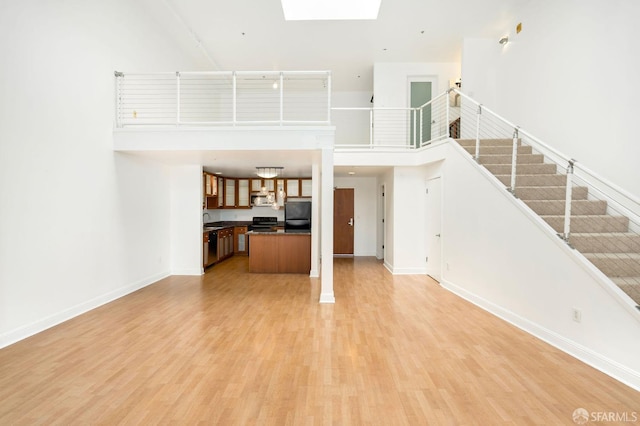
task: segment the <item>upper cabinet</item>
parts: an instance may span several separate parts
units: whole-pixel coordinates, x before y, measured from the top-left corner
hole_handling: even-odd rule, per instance
[[[232,178],[225,178],[225,195],[224,208],[236,208],[236,179]]]
[[[312,179],[300,179],[301,195],[303,197],[311,197],[312,195]]]
[[[222,177],[217,177],[218,193],[216,208],[224,208],[224,200],[225,202],[224,196],[226,192],[225,185],[225,179]]]
[[[288,197],[299,197],[300,195],[300,188],[299,179],[295,179],[289,178],[291,179],[286,179],[286,187],[285,191],[286,191]]]
[[[252,208],[251,199],[251,195],[259,193],[264,188],[269,192],[275,193],[279,205],[283,206],[285,200],[277,196],[278,191],[284,190],[287,198],[311,197],[312,191],[312,178],[277,178],[273,179],[251,178],[237,178],[216,176],[205,171],[203,174],[203,208],[212,209]]]
[[[273,192],[275,187],[275,179],[252,178],[250,179],[251,191],[253,193],[260,192],[264,186],[268,192]]]
[[[237,187],[236,208],[251,208],[250,195],[250,179],[246,178],[237,179]]]
[[[312,178],[289,178],[285,180],[286,182],[286,189],[287,197],[303,197],[307,198],[312,196]]]
[[[217,196],[217,176],[207,173],[203,173],[204,185],[204,193],[205,197],[212,196]]]
[[[218,180],[216,176],[205,172],[203,175],[203,208],[209,209],[217,207],[218,184]]]

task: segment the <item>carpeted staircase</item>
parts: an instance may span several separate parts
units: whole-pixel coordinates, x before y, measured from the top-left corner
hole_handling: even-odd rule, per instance
[[[629,230],[629,221],[628,217],[608,214],[606,201],[589,199],[588,187],[574,186],[572,190],[571,231],[569,241],[570,245],[579,251],[628,295],[640,306],[640,234]],[[518,148],[516,175],[515,195],[525,203],[558,233],[563,233],[566,189],[566,175],[558,173],[556,165],[544,162],[544,156],[533,152],[531,146],[521,144]],[[513,141],[509,139],[481,139],[479,162],[508,187],[511,183],[511,166]],[[473,156],[475,153],[476,140],[460,139],[459,144]]]

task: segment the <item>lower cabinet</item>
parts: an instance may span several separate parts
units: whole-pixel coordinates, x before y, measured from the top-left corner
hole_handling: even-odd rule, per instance
[[[234,253],[234,232],[233,228],[226,228],[218,231],[218,261],[221,261],[233,255]]]
[[[234,249],[234,254],[239,255],[248,255],[248,238],[246,234],[248,227],[246,226],[235,226],[234,229],[234,240],[235,244]]]
[[[311,234],[260,233],[251,233],[250,236],[249,271],[259,273],[290,273],[309,274],[311,265]]]

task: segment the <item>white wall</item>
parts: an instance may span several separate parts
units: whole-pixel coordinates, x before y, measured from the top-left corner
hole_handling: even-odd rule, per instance
[[[206,210],[211,213],[211,217],[216,217],[218,218],[213,220],[227,221],[251,221],[254,216],[270,216],[277,217],[279,221],[284,221],[284,209],[274,210],[270,207],[253,207],[250,209],[236,209]]]
[[[368,110],[333,110],[331,113],[331,122],[336,128],[335,141],[336,145],[369,144],[370,114]],[[332,108],[370,108],[374,105],[370,102],[372,94],[371,92],[336,92],[332,94]]]
[[[104,1],[49,1],[0,2],[0,48],[3,64],[0,68],[0,243],[0,346],[4,346],[156,280],[168,274],[170,267],[169,171],[166,167],[139,157],[112,152],[112,135],[114,100],[114,70],[194,69],[194,61],[167,38],[139,3],[124,0]]]
[[[634,307],[611,295],[612,290],[597,280],[589,268],[577,261],[572,252],[553,232],[543,232],[544,224],[540,218],[524,215],[519,201],[501,188],[497,188],[489,179],[488,172],[478,169],[472,159],[458,147],[452,145],[444,167],[443,191],[444,201],[442,232],[444,269],[442,283],[448,288],[511,322],[638,389],[640,388],[640,343],[640,322]],[[582,322],[578,323],[572,320],[572,308],[582,310]]]
[[[569,0],[563,1],[542,0],[527,3],[521,8],[518,20],[523,26],[522,32],[516,35],[514,30],[517,22],[513,22],[492,40],[485,43],[465,41],[462,61],[463,91],[474,94],[477,100],[566,154],[637,196],[640,192],[640,174],[634,160],[640,157],[640,144],[636,143],[636,129],[634,124],[640,114],[640,81],[637,77],[640,67],[640,57],[634,54],[638,38],[636,32],[637,18],[640,14],[640,3],[635,0],[618,0],[605,2],[598,0]],[[510,42],[502,48],[497,42],[502,33],[509,33]],[[496,84],[484,84],[491,79],[487,74],[487,67],[493,73]],[[486,49],[492,47],[497,54],[486,54]]]
[[[394,263],[394,233],[395,219],[394,186],[395,173],[393,169],[389,169],[384,175],[381,180],[381,185],[384,185],[385,189],[384,205],[385,225],[383,232],[384,234],[384,250],[383,257],[385,267],[392,272]]]
[[[460,74],[460,65],[456,63],[374,63],[374,103],[376,108],[408,108],[410,104],[410,97],[409,93],[410,81],[423,80],[432,82],[432,98],[444,92],[449,86],[449,82],[458,78]],[[373,144],[387,146],[405,146],[409,140],[408,130],[411,119],[408,111],[396,110],[376,110],[374,114],[374,125]],[[431,127],[435,129],[444,123],[439,123]]]
[[[432,93],[434,97],[442,93],[448,89],[450,81],[455,80],[460,77],[461,69],[459,63],[385,63],[379,62],[374,64],[374,103],[376,107],[409,107],[408,91],[409,77],[429,77],[434,79],[435,83],[432,87]]]
[[[374,177],[346,177],[333,179],[337,188],[354,188],[354,256],[376,256],[377,240],[377,227],[378,223],[377,214],[377,204],[379,201],[377,197],[377,179]]]
[[[385,259],[385,264],[395,274],[426,274],[426,231],[424,218],[426,214],[426,197],[427,169],[424,165],[416,167],[394,167],[393,172],[393,186],[385,185],[387,190],[385,196],[393,205],[391,216],[387,218],[387,244],[389,249],[385,255],[392,255]]]
[[[199,275],[203,272],[202,263],[202,232],[200,211],[202,200],[202,167],[194,165],[176,165],[171,167],[170,178],[170,201],[171,267],[171,275]]]

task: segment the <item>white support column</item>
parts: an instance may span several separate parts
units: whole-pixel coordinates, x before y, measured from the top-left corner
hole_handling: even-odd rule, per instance
[[[321,228],[320,223],[322,219],[320,207],[322,205],[320,192],[321,186],[321,181],[320,164],[315,161],[312,165],[312,219],[311,252],[311,266],[310,277],[316,278],[320,277],[320,244]]]
[[[333,148],[324,148],[322,151],[321,176],[321,286],[320,303],[335,303],[333,287],[333,212],[334,208],[333,193],[334,182],[333,175]]]

